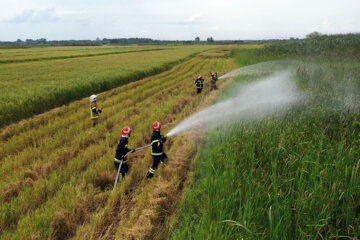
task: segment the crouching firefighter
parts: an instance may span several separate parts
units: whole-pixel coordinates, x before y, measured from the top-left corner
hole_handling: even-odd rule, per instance
[[[195,81],[196,86],[197,90],[197,94],[201,93],[202,92],[204,79],[202,75],[199,75],[197,79]]]
[[[161,124],[161,123],[157,121],[153,123],[153,132],[151,137],[151,141],[152,151],[151,153],[153,158],[153,163],[147,174],[146,178],[148,179],[153,177],[157,168],[160,163],[160,162],[164,162],[164,161],[167,157],[163,150],[163,143],[165,143],[166,139],[166,137],[165,137],[160,134]]]
[[[96,126],[98,122],[99,114],[103,113],[101,112],[103,111],[99,108],[98,107],[96,101],[97,96],[95,95],[91,95],[90,98],[90,106],[91,114],[91,118],[93,125],[94,128]]]
[[[127,154],[129,153],[133,153],[137,150],[133,149],[129,149],[128,146],[128,139],[130,136],[132,131],[130,127],[126,126],[122,129],[122,136],[118,143],[115,156],[114,163],[115,166],[117,171],[120,171],[121,175],[122,179],[128,171]],[[118,182],[119,182],[120,177],[119,175]],[[120,166],[120,170],[119,169]]]

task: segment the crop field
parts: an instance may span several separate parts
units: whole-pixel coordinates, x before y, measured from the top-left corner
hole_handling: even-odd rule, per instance
[[[40,115],[26,119],[22,114],[16,115],[9,104],[8,111],[22,121],[2,128],[0,134],[0,239],[223,239],[359,239],[360,233],[360,138],[360,84],[359,35],[348,34],[260,45],[218,46],[166,46],[163,50],[130,46],[131,52],[125,53],[1,64],[10,80],[1,80],[1,87],[7,87],[6,97],[21,106],[19,113],[26,112],[25,106],[39,108]],[[150,144],[151,126],[155,120],[163,122],[162,134],[166,134],[186,118],[212,104],[224,100],[236,99],[237,90],[271,77],[285,71],[290,74],[282,76],[295,85],[300,98],[296,103],[270,115],[261,115],[256,118],[235,116],[223,124],[215,127],[196,129],[168,138],[164,150],[170,158],[158,168],[154,178],[148,181],[144,178],[152,162],[150,149],[138,151],[129,156],[130,172],[112,192],[116,174],[113,159],[123,125],[128,125],[134,130],[128,142],[130,149]],[[218,80],[219,91],[210,91],[209,71],[217,71],[220,75],[247,65],[253,65],[239,70],[239,77]],[[88,97],[93,91],[98,92],[98,105],[104,111],[94,129],[91,122]],[[206,78],[204,92],[197,96],[194,81],[200,73]],[[100,53],[115,51],[108,46],[105,50],[79,48],[75,54]],[[249,98],[236,103],[235,108],[247,107],[253,99]],[[265,99],[272,89],[266,87],[260,98]],[[57,101],[68,105],[55,108]],[[63,102],[63,96],[72,100]],[[35,96],[37,102],[29,102]]]
[[[169,138],[165,146],[169,157],[168,162],[161,166],[151,182],[144,179],[152,160],[149,150],[139,151],[129,157],[130,173],[112,194],[112,189],[115,178],[113,160],[116,145],[124,125],[130,125],[134,130],[129,142],[131,148],[149,144],[152,123],[157,120],[163,123],[163,135],[182,119],[202,107],[214,101],[221,90],[209,92],[209,71],[218,71],[220,75],[236,68],[234,61],[220,50],[211,50],[206,56],[195,56],[160,74],[116,88],[98,95],[98,104],[103,110],[98,126],[93,128],[91,123],[88,98],[52,110],[48,112],[2,129],[0,141],[0,203],[0,239],[143,239],[164,238],[170,227],[169,217],[174,212],[182,191],[192,160],[198,150],[201,139],[192,132],[180,138]],[[52,87],[60,89],[64,86],[91,82],[95,83],[103,79],[117,79],[141,71],[150,71],[156,67],[185,58],[190,55],[211,48],[211,46],[199,46],[149,52],[133,53],[73,59],[19,63],[3,65],[10,80],[1,86],[13,86],[21,96],[40,96],[45,104],[52,97],[45,97],[47,92],[51,95],[55,94]],[[204,93],[196,95],[194,80],[199,73],[206,77]],[[39,89],[31,89],[31,83],[38,83],[43,87]],[[220,89],[231,82],[222,80],[219,84]],[[22,91],[27,83],[29,93]],[[26,72],[24,79],[19,71]],[[159,231],[159,223],[164,227]]]
[[[154,46],[151,51],[150,47],[129,47],[119,48],[125,51],[132,48],[132,52],[118,54],[102,55],[98,55],[65,59],[49,59],[42,61],[37,61],[3,64],[0,63],[1,68],[0,75],[0,87],[2,90],[0,97],[0,126],[1,127],[34,115],[71,102],[92,94],[113,88],[166,70],[188,57],[192,56],[196,53],[213,48],[219,48],[219,46],[211,46],[200,45],[196,46],[181,46],[164,47],[163,51]],[[35,51],[35,54],[42,51],[42,48],[18,50],[15,51],[24,51],[24,55],[28,51]],[[59,54],[59,51],[51,50],[51,48],[45,48],[47,54]],[[82,52],[89,48],[79,48],[75,47],[74,51]],[[114,51],[111,47],[108,50]],[[103,47],[94,47],[97,49]],[[1,50],[3,52],[10,50]]]
[[[119,54],[129,52],[150,51],[157,50],[172,49],[177,47],[175,46],[165,46],[146,45],[142,46],[136,45],[128,45],[126,46],[87,46],[65,47],[35,47],[19,49],[0,49],[0,64],[13,63],[17,63],[31,61],[39,61],[57,59],[74,58],[91,56]]]

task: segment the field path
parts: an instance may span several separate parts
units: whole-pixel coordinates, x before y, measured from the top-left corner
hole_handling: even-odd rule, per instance
[[[192,135],[170,138],[166,144],[169,162],[162,166],[151,181],[144,181],[144,177],[152,160],[148,150],[136,152],[129,160],[131,169],[130,173],[111,195],[111,190],[115,175],[115,171],[112,163],[114,151],[123,126],[130,125],[133,129],[133,134],[130,140],[130,147],[138,147],[149,143],[152,122],[159,119],[163,124],[163,135],[177,123],[200,107],[214,101],[219,91],[209,93],[209,71],[218,71],[220,75],[235,68],[233,60],[213,50],[179,65],[166,72],[103,93],[98,96],[98,104],[103,110],[99,125],[95,128],[91,127],[88,99],[75,102],[66,107],[59,108],[7,128],[1,133],[0,176],[1,195],[0,222],[1,239],[111,239],[161,237],[166,231],[159,231],[155,226],[156,221],[165,222],[175,209],[176,203],[181,196],[183,185],[187,177],[187,171],[197,151],[196,140]],[[197,96],[195,92],[194,80],[198,74],[204,75],[207,80],[203,94]],[[227,81],[222,81],[219,86],[225,86]]]

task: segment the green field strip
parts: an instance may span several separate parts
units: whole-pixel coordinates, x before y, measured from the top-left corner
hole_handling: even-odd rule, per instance
[[[0,65],[7,64],[12,64],[28,62],[44,61],[62,59],[80,58],[85,57],[105,56],[106,55],[115,55],[127,53],[134,53],[152,51],[154,51],[169,50],[165,48],[156,48],[152,49],[135,50],[125,51],[106,52],[98,53],[94,53],[82,54],[74,55],[62,56],[42,57],[34,58],[10,60],[12,59],[2,60],[0,60]]]

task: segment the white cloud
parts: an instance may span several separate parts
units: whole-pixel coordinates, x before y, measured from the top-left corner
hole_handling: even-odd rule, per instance
[[[16,24],[28,22],[36,23],[43,22],[51,22],[60,20],[60,16],[59,15],[54,9],[50,8],[50,9],[39,10],[35,10],[31,9],[31,10],[24,11],[16,15],[2,19],[0,21],[1,23]]]
[[[60,17],[55,10],[51,8],[52,9],[46,9],[37,11],[36,10],[32,16],[31,15],[30,21],[34,23],[39,23],[43,22],[45,23],[57,21],[61,19]]]
[[[27,21],[33,16],[34,12],[34,10],[27,10],[29,11],[25,11],[13,16],[2,18],[4,19],[0,19],[0,22],[3,23],[13,24],[18,23],[22,23]]]

